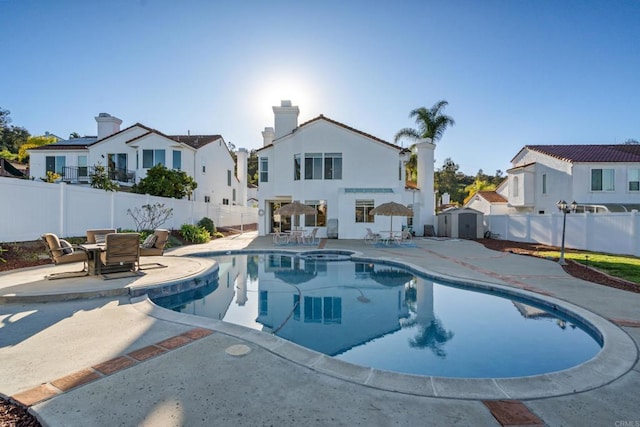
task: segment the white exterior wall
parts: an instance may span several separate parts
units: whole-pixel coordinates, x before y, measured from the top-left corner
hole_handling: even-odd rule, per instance
[[[264,209],[265,215],[260,217],[259,226],[259,235],[267,235],[270,231],[271,212],[268,211],[268,201],[287,201],[327,200],[327,219],[338,218],[338,235],[340,239],[360,239],[366,234],[366,227],[387,229],[391,218],[376,216],[375,223],[355,223],[355,199],[374,199],[375,206],[388,201],[394,201],[411,204],[411,194],[404,191],[404,173],[399,178],[400,150],[323,120],[317,120],[274,142],[272,146],[262,149],[257,153],[259,158],[267,157],[269,161],[269,182],[259,182],[259,208]],[[304,161],[305,153],[342,153],[342,180],[304,180]],[[344,188],[392,188],[394,193],[345,193]],[[294,182],[294,154],[300,154],[302,167],[300,180]],[[400,229],[400,223],[406,223],[406,218],[394,217],[394,228]],[[322,227],[318,232],[318,237],[326,237],[327,233],[326,227]]]
[[[629,203],[636,204],[640,203],[640,192],[628,191],[628,169],[640,169],[640,163],[572,163],[533,151],[524,150],[513,162],[514,167],[534,163],[535,164],[509,173],[509,185],[508,198],[510,205],[525,211],[533,213],[552,213],[557,211],[556,203],[560,200],[565,200],[568,204],[575,200],[580,204]],[[592,169],[613,169],[615,177],[615,191],[591,191],[591,173]],[[513,194],[513,177],[519,177],[519,190],[517,198]],[[547,174],[547,194],[542,193],[542,175]]]
[[[198,187],[195,193],[195,200],[200,201],[204,201],[204,196],[208,194],[211,203],[218,204],[222,204],[224,199],[229,199],[229,205],[233,205],[233,190],[236,189],[236,200],[235,204],[240,205],[244,204],[239,202],[239,183],[234,173],[235,163],[229,152],[227,147],[223,139],[219,139],[204,146],[197,150],[194,161],[195,168],[194,177],[198,183]],[[228,171],[231,171],[231,186],[228,185]],[[202,170],[203,163],[206,166],[204,174]]]
[[[29,161],[29,169],[30,177],[34,178],[37,180],[46,178],[46,157],[51,156],[65,156],[65,166],[70,167],[68,166],[74,167],[78,166],[78,156],[89,156],[89,150],[75,149],[73,150],[66,150],[62,152],[52,150],[32,151],[30,152]],[[88,159],[88,165],[89,163],[89,157]]]
[[[599,204],[606,203],[627,203],[640,204],[640,192],[636,191],[628,191],[628,168],[640,169],[640,164],[636,163],[631,164],[623,163],[579,163],[574,165],[574,174],[573,189],[574,199],[581,203]],[[591,191],[591,171],[594,169],[614,169],[614,191]]]

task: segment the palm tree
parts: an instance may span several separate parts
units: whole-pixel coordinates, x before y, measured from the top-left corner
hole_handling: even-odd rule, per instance
[[[453,118],[442,113],[443,109],[449,104],[446,100],[441,100],[429,109],[422,107],[416,108],[410,112],[409,117],[414,118],[418,127],[417,129],[409,128],[404,128],[397,132],[393,140],[397,144],[400,139],[405,138],[415,141],[426,138],[430,138],[433,143],[440,140],[447,127],[455,124]],[[412,153],[409,160],[406,165],[406,173],[409,179],[407,180],[412,180],[416,178],[417,158],[415,151],[415,143],[410,146]]]
[[[410,112],[409,117],[414,118],[418,127],[417,129],[409,128],[403,128],[393,137],[396,144],[400,139],[405,138],[415,141],[426,138],[430,138],[434,143],[440,139],[447,127],[455,124],[453,118],[442,113],[443,109],[449,104],[446,100],[441,100],[429,109],[422,107],[416,108]]]

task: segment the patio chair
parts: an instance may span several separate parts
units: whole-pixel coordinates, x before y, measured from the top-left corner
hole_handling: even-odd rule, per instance
[[[277,245],[280,244],[288,244],[290,241],[291,236],[289,234],[281,232],[277,229],[274,229],[274,232],[272,233],[273,237],[273,243]]]
[[[164,249],[169,239],[170,231],[165,229],[156,229],[152,235],[148,236],[145,240],[140,246],[140,256],[162,256],[164,252]]]
[[[88,275],[88,260],[87,253],[63,239],[59,239],[58,236],[52,233],[46,233],[41,237],[45,243],[51,258],[54,264],[58,265],[70,263],[83,262],[83,269],[79,271],[63,272],[51,274],[45,277],[48,279],[67,278],[77,276],[84,276]]]
[[[105,243],[105,236],[108,234],[115,233],[118,231],[115,229],[91,229],[86,231],[86,237],[87,241],[86,242],[90,244]]]
[[[408,241],[412,240],[412,236],[413,238],[411,231],[408,229],[403,229],[401,237],[401,241]]]
[[[367,232],[367,233],[364,238],[366,244],[373,244],[377,243],[381,236],[377,233],[375,233],[370,229],[372,228],[366,228]]]
[[[320,240],[320,239],[316,237],[317,231],[318,233],[318,228],[313,228],[311,232],[307,234],[303,235],[303,239],[304,243],[313,244],[319,244]]]
[[[170,231],[165,229],[156,229],[153,234],[149,235],[140,246],[140,256],[163,256],[164,250],[169,238]],[[147,263],[138,265],[140,269],[147,269],[145,267],[152,265],[155,268],[164,268],[168,266],[157,262],[153,263]]]
[[[100,253],[99,268],[98,274],[107,273],[129,271],[135,271],[139,268],[140,246],[140,237],[139,233],[111,233],[106,235],[106,241],[105,250]]]

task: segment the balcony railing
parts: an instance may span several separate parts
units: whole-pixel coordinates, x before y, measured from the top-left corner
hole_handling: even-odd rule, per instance
[[[75,183],[89,183],[91,180],[91,175],[95,174],[95,167],[91,166],[85,167],[68,166],[70,167],[64,167],[62,171],[62,179],[64,182]],[[123,183],[135,183],[135,172],[124,169],[114,168],[116,169],[108,169],[107,171],[109,179]]]

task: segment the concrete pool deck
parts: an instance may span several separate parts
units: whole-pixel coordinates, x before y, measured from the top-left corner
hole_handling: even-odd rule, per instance
[[[603,318],[618,342],[606,362],[587,366],[570,377],[579,392],[558,390],[562,382],[538,378],[519,379],[518,391],[499,381],[486,388],[478,386],[478,380],[428,379],[374,372],[302,350],[270,335],[227,324],[158,309],[142,298],[129,299],[129,290],[205,274],[213,265],[208,259],[188,256],[198,252],[247,249],[277,249],[269,237],[257,237],[255,232],[173,250],[158,260],[169,267],[145,270],[145,276],[105,280],[88,277],[43,282],[46,272],[66,271],[64,267],[40,267],[0,274],[0,393],[31,405],[31,410],[44,425],[328,425],[413,425],[427,423],[434,425],[633,425],[640,424],[640,371],[636,352],[640,337],[640,295],[585,282],[567,275],[555,262],[488,250],[472,241],[415,239],[415,248],[374,247],[355,240],[324,240],[325,249],[356,251],[364,256],[404,262],[440,275],[522,290],[543,297],[549,296]]]

